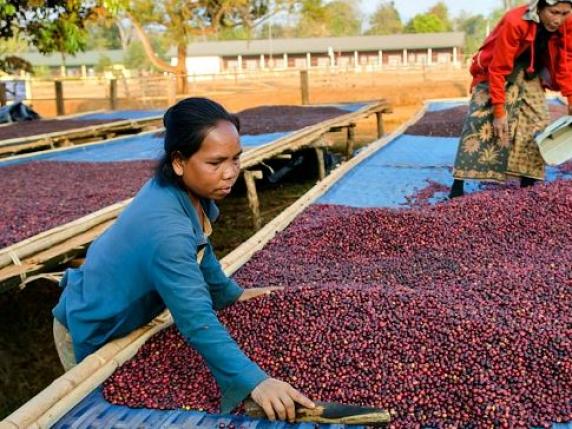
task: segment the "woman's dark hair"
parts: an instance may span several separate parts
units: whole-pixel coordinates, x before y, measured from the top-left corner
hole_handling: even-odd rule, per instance
[[[537,5],[537,10],[540,11],[544,9],[549,6],[549,5],[546,0],[539,0],[539,1]],[[565,3],[571,3],[568,1],[560,1],[554,4]]]
[[[237,116],[229,112],[219,104],[207,98],[192,97],[183,100],[172,106],[164,113],[163,122],[165,127],[164,148],[165,153],[156,168],[155,175],[160,184],[178,184],[180,179],[175,173],[172,166],[173,157],[179,153],[182,158],[187,159],[199,150],[203,141],[210,130],[217,126],[220,121],[227,121],[233,124],[240,132],[240,123]]]

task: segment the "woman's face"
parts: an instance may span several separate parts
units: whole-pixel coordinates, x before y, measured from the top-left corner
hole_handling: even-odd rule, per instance
[[[550,32],[554,32],[558,30],[564,23],[567,18],[572,11],[572,4],[565,2],[560,2],[553,6],[547,6],[539,11],[539,16],[542,23],[546,29]]]
[[[227,121],[220,121],[217,126],[210,130],[203,141],[199,150],[187,159],[176,156],[172,163],[175,173],[182,178],[184,185],[193,197],[197,197],[216,200],[220,200],[229,194],[240,173],[240,163],[239,158],[242,151],[239,138],[239,134],[235,126]]]

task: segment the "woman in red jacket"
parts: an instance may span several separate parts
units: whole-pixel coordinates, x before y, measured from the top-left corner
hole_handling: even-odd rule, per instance
[[[451,198],[463,195],[464,179],[504,182],[511,177],[519,177],[524,188],[544,179],[544,163],[532,137],[547,126],[550,118],[545,99],[544,88],[560,91],[568,100],[570,114],[572,112],[572,66],[567,57],[568,39],[572,30],[572,19],[567,19],[572,12],[572,0],[535,0],[530,5],[518,7],[507,12],[475,56],[470,69],[473,79],[469,114],[465,121],[457,154],[453,175],[455,179],[450,194]]]

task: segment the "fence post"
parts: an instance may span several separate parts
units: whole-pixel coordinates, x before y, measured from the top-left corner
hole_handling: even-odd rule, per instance
[[[305,70],[300,71],[301,94],[301,99],[302,105],[308,105],[309,103],[309,79],[308,72],[309,71]]]
[[[3,106],[7,105],[7,92],[6,83],[4,82],[0,82],[0,106]]]
[[[63,82],[59,80],[54,81],[55,86],[56,106],[56,108],[57,116],[61,116],[65,114],[64,96],[63,93]]]
[[[112,110],[116,110],[117,108],[117,79],[114,78],[110,80],[109,100],[110,104],[110,109]]]
[[[177,97],[176,90],[177,92],[177,80],[176,76],[171,76],[169,75],[166,82],[167,86],[167,105],[170,106],[174,105],[176,103]]]

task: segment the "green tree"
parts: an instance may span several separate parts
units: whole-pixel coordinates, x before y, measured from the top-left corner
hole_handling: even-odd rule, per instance
[[[124,64],[126,68],[134,70],[157,70],[157,69],[148,58],[142,43],[138,40],[137,40],[130,44],[124,54]],[[167,51],[166,43],[158,37],[149,36],[154,52],[163,60],[168,60],[166,55]]]
[[[303,0],[300,15],[300,19],[297,28],[297,37],[317,37],[330,35],[329,34],[326,21],[327,19],[327,15],[325,6],[322,0]]]
[[[226,0],[213,1],[209,0],[164,0],[160,2],[153,0],[115,0],[118,9],[117,20],[124,16],[130,20],[135,32],[139,38],[151,63],[159,70],[173,73],[178,76],[178,92],[186,92],[187,86],[186,73],[186,55],[187,47],[194,37],[200,36],[204,37],[219,33],[222,29],[242,26],[247,29],[253,28],[259,20],[272,13],[271,6],[276,7],[289,0]],[[177,65],[172,65],[158,56],[148,36],[149,29],[160,29],[176,48],[177,52]]]
[[[96,21],[87,23],[86,27],[88,34],[88,40],[86,46],[86,50],[97,50],[118,49],[122,49],[121,37],[119,27],[112,21],[94,22]]]
[[[113,65],[112,59],[105,55],[101,55],[99,58],[98,62],[95,66],[95,71],[98,73],[102,73],[106,71],[106,69],[107,69]]]
[[[0,71],[10,74],[15,74],[21,71],[33,73],[33,68],[31,64],[27,61],[21,58],[16,56],[9,55],[0,59]]]
[[[410,20],[405,28],[405,32],[410,33],[424,33],[447,32],[447,26],[438,16],[431,14],[418,14]]]
[[[326,4],[322,0],[304,0],[300,14],[300,20],[297,27],[297,37],[343,36],[348,36],[360,34],[361,30],[361,18],[357,3],[353,0],[334,0]]]
[[[0,39],[9,39],[17,34],[42,53],[60,52],[64,56],[68,54],[73,54],[85,48],[87,34],[85,28],[85,22],[91,18],[94,13],[94,5],[89,6],[80,0],[54,0],[47,2],[41,2],[33,0],[0,0]]]
[[[482,15],[473,15],[462,12],[456,20],[455,27],[458,31],[464,31],[466,36],[465,54],[472,54],[476,52],[482,44],[486,36],[487,26],[488,20]]]
[[[326,16],[328,31],[331,36],[350,36],[359,35],[361,32],[362,21],[357,3],[351,0],[334,0],[326,5]]]
[[[452,31],[453,27],[453,23],[452,23],[449,15],[449,11],[447,5],[442,1],[440,1],[429,9],[428,14],[434,15],[438,17],[442,21],[445,26],[446,30],[444,31]]]
[[[399,13],[395,6],[393,1],[388,2],[382,2],[378,7],[370,19],[370,27],[366,34],[377,35],[383,35],[401,33],[403,30],[403,24]]]

